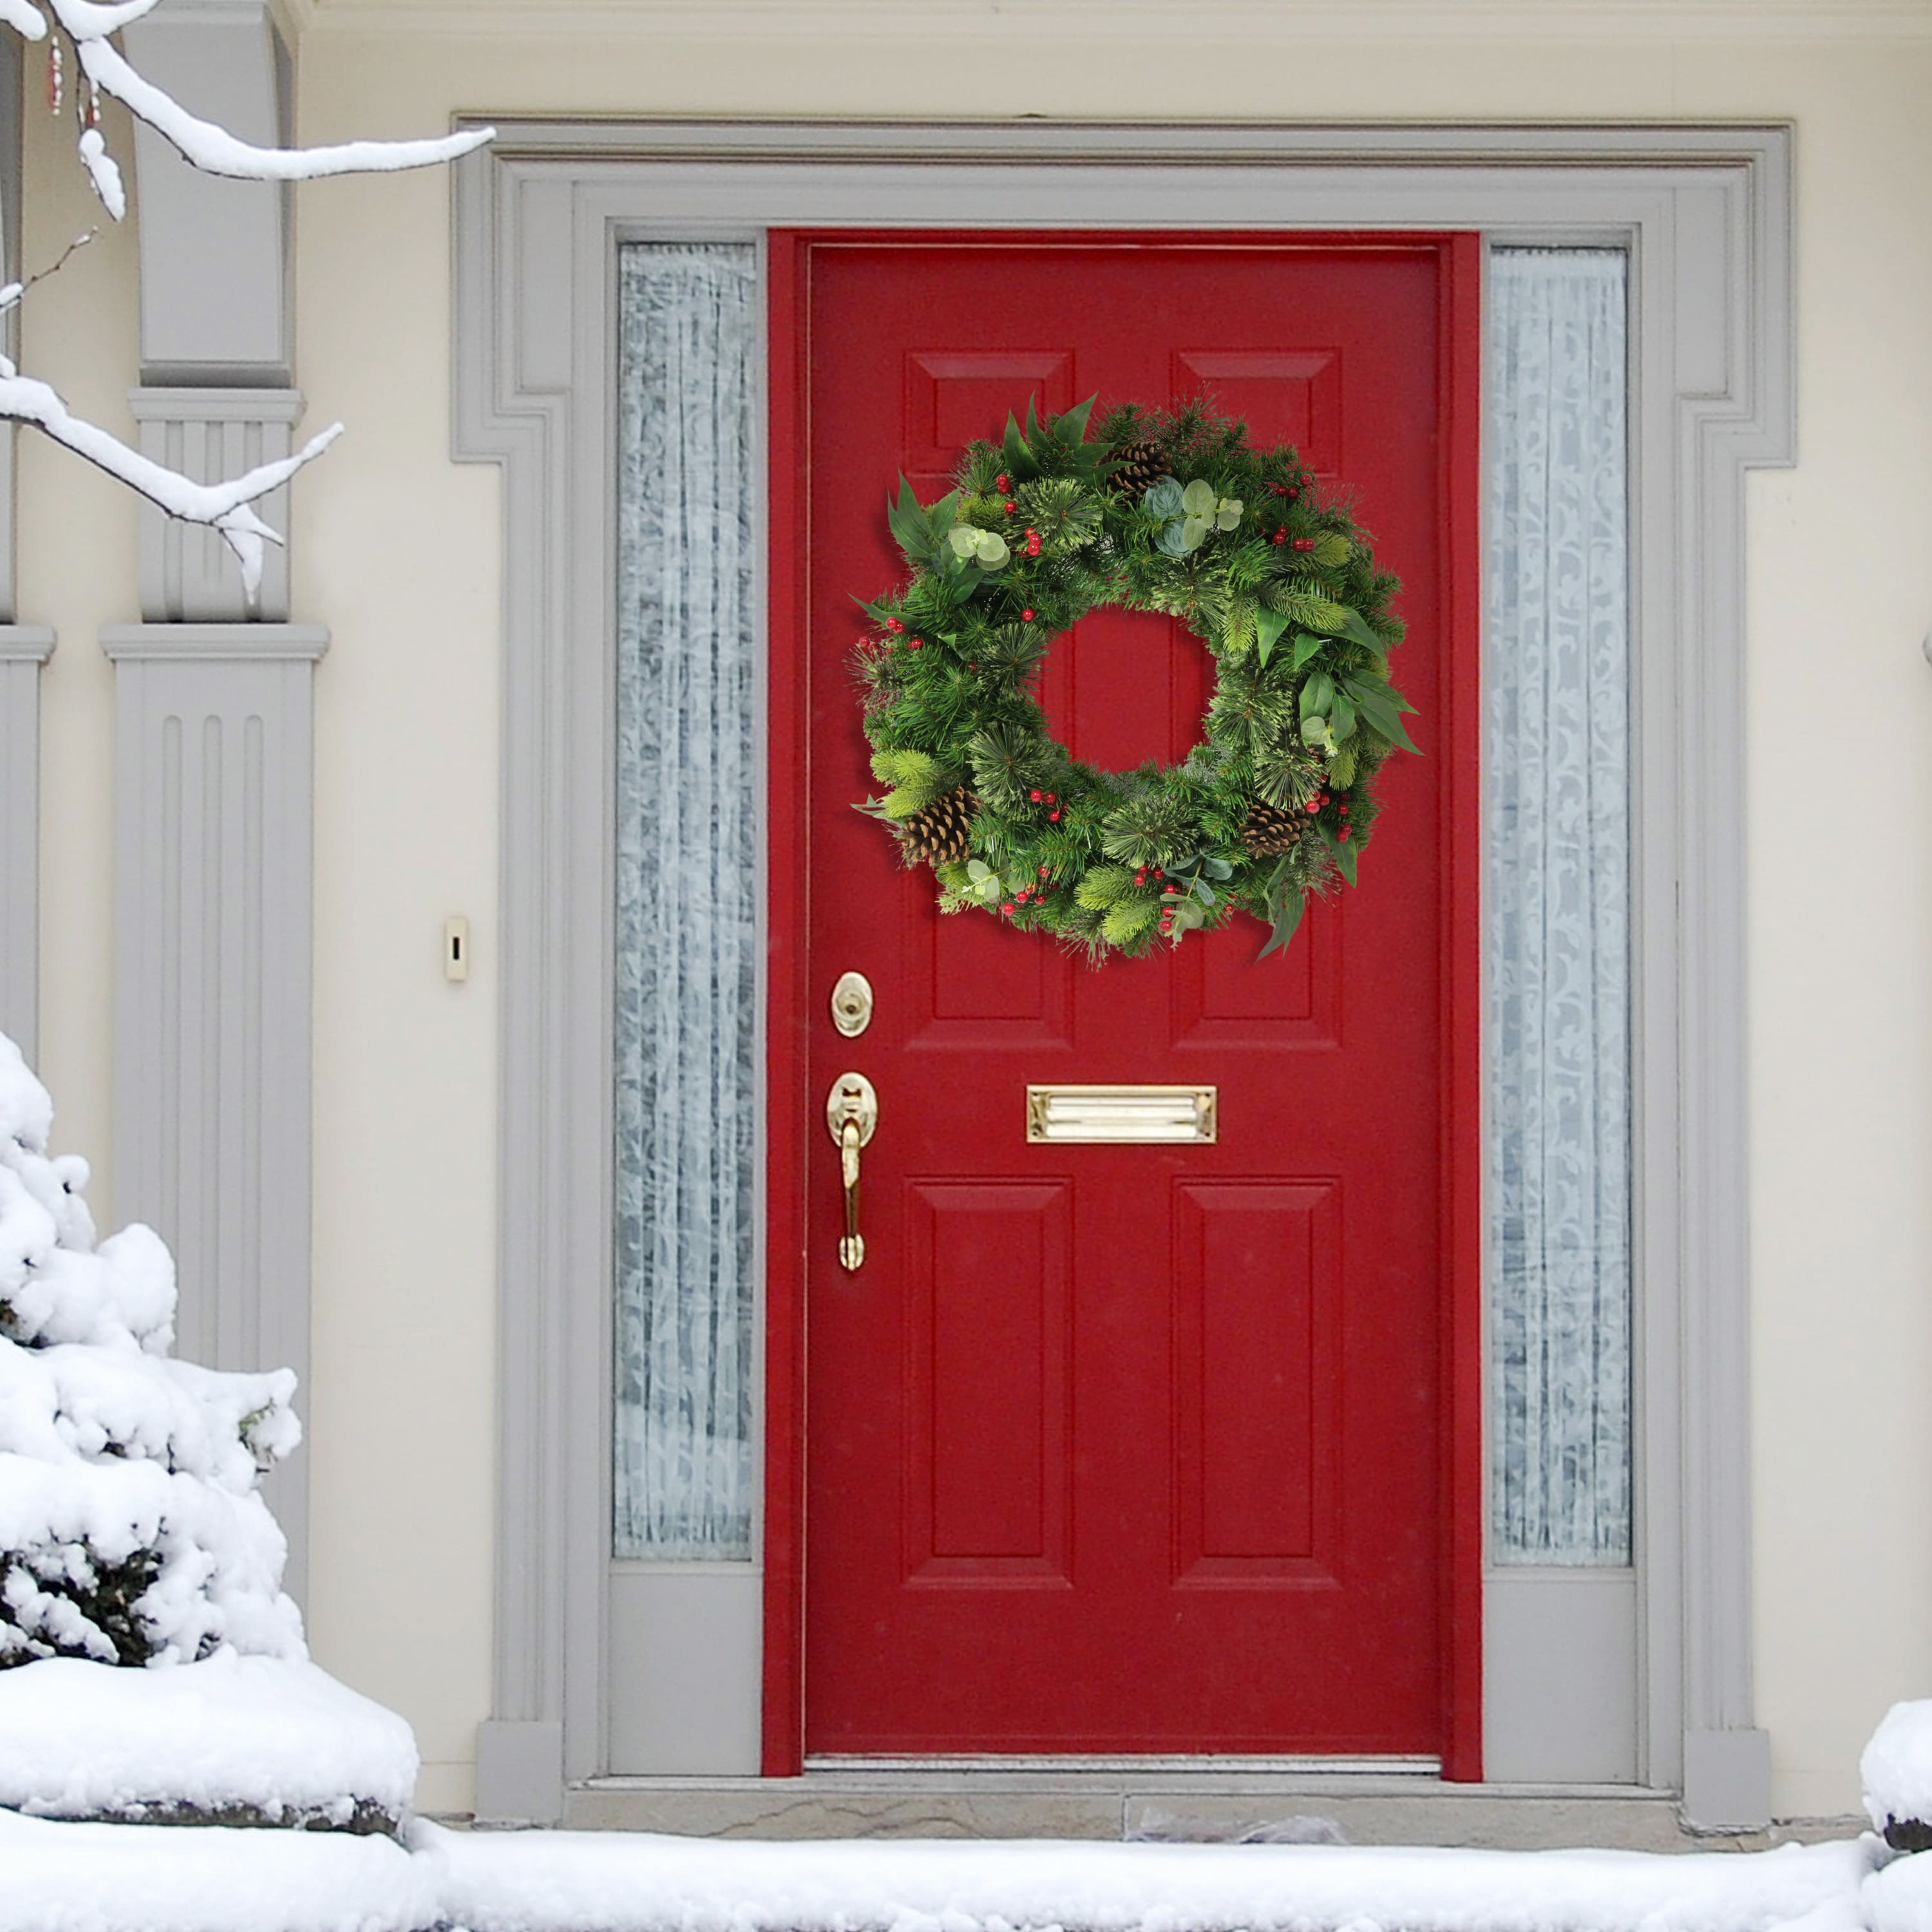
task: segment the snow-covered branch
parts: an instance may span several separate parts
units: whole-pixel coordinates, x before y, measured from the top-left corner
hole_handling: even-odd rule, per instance
[[[149,458],[94,424],[74,415],[56,390],[44,382],[19,375],[10,362],[0,356],[0,418],[30,424],[133,489],[171,516],[216,529],[232,550],[241,566],[245,594],[252,605],[260,586],[266,542],[281,542],[281,537],[257,516],[250,506],[322,453],[342,431],[339,423],[319,434],[295,454],[218,484],[202,484]]]
[[[204,172],[248,179],[292,182],[352,172],[400,171],[445,163],[471,152],[494,137],[494,129],[473,130],[436,139],[400,142],[361,141],[301,149],[266,148],[244,142],[220,127],[190,114],[163,90],[142,78],[106,38],[75,36],[78,56],[85,74],[101,92],[118,99]],[[83,0],[49,0],[58,20],[66,27],[68,13],[83,4]],[[130,0],[145,10],[146,0]]]
[[[489,128],[430,140],[397,142],[360,141],[303,149],[265,148],[242,141],[219,125],[196,116],[139,73],[108,38],[153,10],[163,0],[123,0],[110,5],[89,0],[0,0],[0,25],[35,43],[55,32],[53,98],[58,107],[63,39],[73,47],[88,89],[77,103],[79,156],[98,198],[114,220],[124,218],[127,201],[122,176],[98,127],[98,96],[109,94],[170,143],[195,168],[212,175],[267,182],[298,181],[353,172],[388,172],[436,165],[467,154],[494,137]],[[14,363],[0,356],[0,419],[32,424],[115,477],[171,516],[218,530],[238,559],[248,604],[254,607],[262,574],[265,542],[281,541],[250,506],[322,452],[341,431],[338,424],[314,438],[294,455],[218,484],[202,484],[152,460],[98,426],[74,415],[55,388],[19,374]],[[35,278],[0,289],[0,315],[16,305]]]

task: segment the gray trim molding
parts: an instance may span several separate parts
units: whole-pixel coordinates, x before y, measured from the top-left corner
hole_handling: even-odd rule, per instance
[[[20,38],[10,32],[0,38],[0,285],[19,280],[23,161],[22,147],[22,74]],[[14,535],[16,430],[14,424],[0,424],[0,623],[10,622],[16,616],[16,574]],[[18,358],[19,319],[17,305],[0,319],[0,353]]]
[[[14,1039],[32,1064],[38,1052],[38,970],[39,688],[41,668],[54,649],[55,633],[46,627],[0,623],[0,1030]]]
[[[502,1012],[495,1735],[559,1733],[560,1778],[578,1784],[608,1768],[608,1183],[611,265],[620,240],[646,237],[756,238],[770,226],[958,226],[962,207],[986,226],[1480,229],[1496,244],[1592,242],[1628,247],[1633,255],[1639,926],[1636,992],[1641,1539],[1636,1582],[1636,1767],[1645,1786],[1677,1790],[1694,1824],[1735,1825],[1768,1802],[1768,1744],[1752,1717],[1742,756],[1735,733],[1743,677],[1744,476],[1792,458],[1790,130],[1780,127],[1142,127],[1026,122],[969,125],[702,123],[514,124],[454,170],[455,456],[499,464],[504,473]],[[524,1792],[532,1820],[560,1815],[560,1787]],[[1490,1722],[1507,1724],[1510,1698],[1489,1700]]]
[[[152,1224],[173,1248],[180,1273],[179,1346],[182,1355],[226,1370],[292,1367],[305,1383],[309,1365],[313,677],[328,638],[321,626],[260,624],[106,626],[100,641],[116,667],[114,1160],[117,1213]],[[290,1540],[288,1588],[300,1600],[304,1577],[307,1471],[300,1459],[271,1473],[263,1488]]]

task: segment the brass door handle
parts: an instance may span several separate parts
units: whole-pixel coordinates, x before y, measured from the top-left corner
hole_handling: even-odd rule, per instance
[[[844,1210],[844,1233],[839,1244],[839,1260],[847,1272],[855,1271],[863,1264],[866,1246],[859,1228],[860,1149],[870,1141],[878,1124],[878,1098],[869,1081],[862,1074],[846,1072],[834,1081],[826,1097],[826,1116],[828,1134],[839,1149]]]

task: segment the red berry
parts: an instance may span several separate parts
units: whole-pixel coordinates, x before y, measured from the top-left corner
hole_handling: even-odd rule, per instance
[[[1060,821],[1062,815],[1060,811],[1056,809],[1048,813],[1049,822],[1057,823]]]
[[[902,631],[904,626],[895,618],[889,617],[885,620],[886,628],[890,633],[897,634]]]
[[[1336,836],[1339,841],[1347,841],[1350,836],[1350,829],[1346,824],[1339,828]]]
[[[916,651],[922,647],[922,640],[915,636],[910,640],[908,647],[911,651]]]
[[[1279,546],[1286,543],[1287,540],[1287,533],[1285,529],[1278,530],[1274,534],[1271,541],[1274,544]]]
[[[1010,478],[1004,473],[1001,473],[995,478],[995,488],[1004,494],[1010,487]]]
[[[1004,509],[1006,514],[1013,514],[1016,507],[1013,500],[1010,498],[1004,501]]]
[[[1048,867],[1043,864],[1038,868],[1038,875],[1043,879],[1048,875]]]
[[[1031,790],[1029,796],[1032,802],[1041,802],[1043,796],[1040,790],[1036,789]]]
[[[1021,889],[1016,894],[1016,902],[1022,904],[1026,903],[1029,897],[1029,892],[1025,889]]]
[[[1153,872],[1153,876],[1157,879],[1164,878],[1164,873],[1161,868],[1155,868]]]
[[[1011,916],[1015,911],[1014,904],[1010,902],[1003,904],[1000,909],[1003,914]]]
[[[1305,808],[1307,812],[1312,814],[1318,812],[1320,808],[1318,800],[1311,799],[1307,803]]]
[[[1299,537],[1294,540],[1293,548],[1298,551],[1304,552],[1310,551],[1316,547],[1315,539],[1309,537]]]
[[[1035,611],[1030,608],[1023,609],[1021,614],[1022,620],[1030,622],[1034,620]]]

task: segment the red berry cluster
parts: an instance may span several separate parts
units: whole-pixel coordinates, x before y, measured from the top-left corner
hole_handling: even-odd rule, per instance
[[[1049,822],[1059,823],[1062,815],[1062,809],[1058,806],[1056,794],[1050,791],[1044,792],[1036,788],[1029,793],[1030,801],[1035,803],[1043,803],[1051,808],[1048,814]],[[1042,873],[1045,872],[1046,868],[1042,867]]]
[[[1341,823],[1336,834],[1338,842],[1347,842],[1351,836],[1349,824],[1350,803],[1346,791],[1333,794],[1321,792],[1309,800],[1304,809],[1312,816],[1332,803],[1335,806]]]
[[[1030,558],[1037,558],[1041,554],[1041,538],[1037,531],[1030,526],[1024,532],[1025,543],[1025,554]]]

